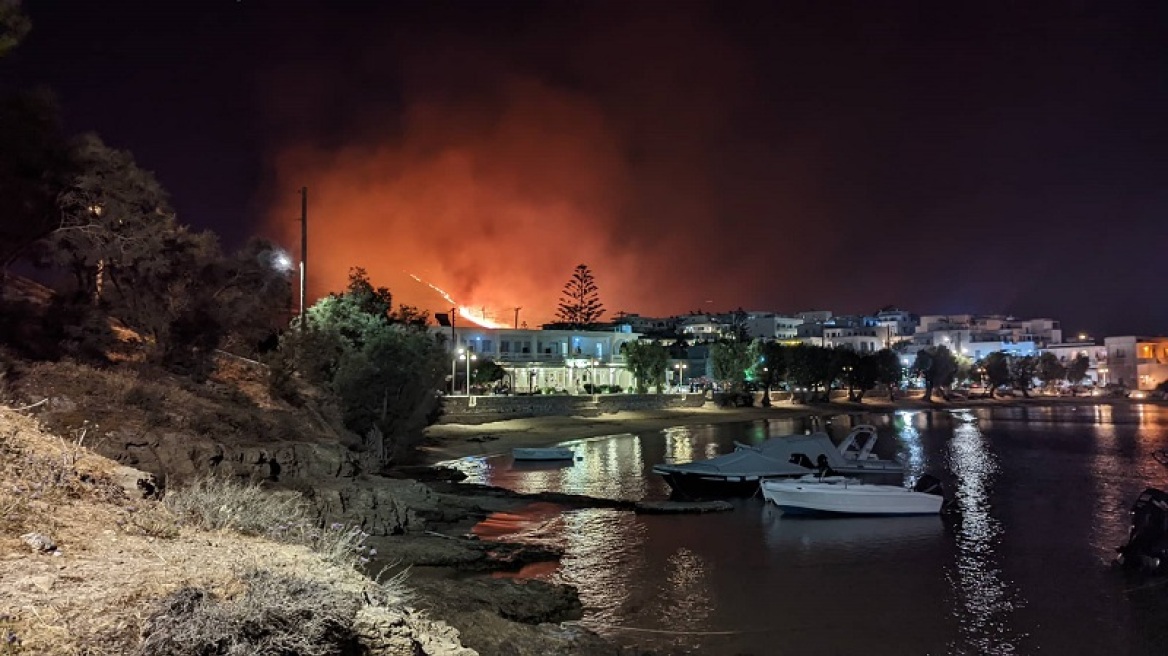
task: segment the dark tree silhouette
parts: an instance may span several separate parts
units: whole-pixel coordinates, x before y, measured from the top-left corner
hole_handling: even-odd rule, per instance
[[[557,320],[573,328],[582,328],[596,323],[604,313],[603,305],[599,298],[598,289],[590,269],[584,264],[580,264],[575,269],[571,278],[565,283],[562,294],[562,299],[558,307]]]
[[[31,29],[31,25],[27,18],[22,12],[19,0],[0,0],[0,57],[6,55],[18,45]]]

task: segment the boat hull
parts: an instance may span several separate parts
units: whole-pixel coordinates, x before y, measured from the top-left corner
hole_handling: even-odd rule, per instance
[[[547,461],[570,460],[574,459],[574,452],[569,448],[514,448],[512,451],[513,460],[520,461]]]
[[[795,480],[791,481],[766,481],[761,487],[764,499],[778,506],[784,513],[799,514],[850,516],[881,516],[932,515],[939,514],[944,500],[942,496],[915,491],[904,487],[841,482],[827,483],[816,481]]]
[[[702,499],[728,497],[750,497],[759,494],[760,476],[716,476],[686,473],[657,471],[671,488],[674,496],[687,499]]]

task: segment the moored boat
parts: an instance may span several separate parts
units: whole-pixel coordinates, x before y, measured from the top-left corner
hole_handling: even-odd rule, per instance
[[[862,425],[854,427],[839,445],[835,445],[827,434],[821,432],[808,435],[774,436],[757,446],[736,444],[735,451],[706,460],[679,464],[662,463],[654,466],[652,472],[661,475],[677,496],[692,498],[727,496],[750,496],[758,492],[759,482],[768,479],[798,477],[820,470],[856,476],[884,475],[902,479],[904,470],[903,462],[878,458],[873,452],[878,436],[875,426]]]
[[[849,477],[808,475],[797,479],[763,481],[760,485],[764,499],[778,506],[784,513],[799,514],[854,516],[934,515],[940,513],[944,501],[939,480],[929,475],[922,476],[913,488],[894,485],[868,484]]]
[[[545,461],[568,460],[574,459],[574,452],[571,448],[563,447],[517,447],[512,450],[512,454],[513,460],[520,461]]]

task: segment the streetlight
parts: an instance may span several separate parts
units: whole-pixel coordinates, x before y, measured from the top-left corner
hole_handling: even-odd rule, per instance
[[[451,387],[451,395],[453,396],[456,391],[456,367],[457,361],[463,358],[464,349],[458,347],[456,355],[452,360]]]
[[[590,380],[592,392],[593,395],[597,394],[598,392],[595,373],[595,368],[598,363],[598,361],[594,358],[590,360]]]
[[[680,363],[675,363],[674,368],[678,371],[679,377],[678,390],[679,388],[679,392],[684,384],[684,374],[688,364]]]
[[[466,395],[470,395],[470,380],[471,361],[476,360],[478,355],[472,353],[468,354],[459,354],[459,360],[466,360]],[[460,353],[463,349],[459,349]]]

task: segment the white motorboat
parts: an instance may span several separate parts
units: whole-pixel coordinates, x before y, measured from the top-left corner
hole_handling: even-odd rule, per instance
[[[913,488],[893,485],[868,484],[848,477],[811,475],[795,479],[761,481],[760,486],[764,499],[777,505],[784,513],[801,514],[894,516],[899,515],[932,515],[940,513],[944,501],[939,480],[931,476],[923,475]]]
[[[821,432],[808,435],[792,435],[771,437],[756,447],[737,443],[734,451],[708,460],[677,464],[662,463],[654,466],[651,471],[662,476],[676,493],[684,497],[734,496],[749,496],[757,493],[759,481],[775,478],[797,477],[820,471],[857,476],[884,475],[903,478],[904,467],[901,462],[878,458],[873,452],[877,439],[877,429],[869,424],[854,427],[837,447],[827,434]]]
[[[546,461],[569,460],[574,459],[574,452],[571,448],[563,447],[536,447],[518,448],[512,449],[512,456],[514,461]]]

